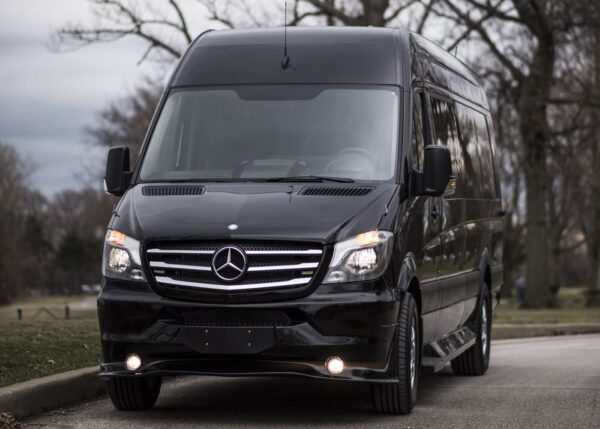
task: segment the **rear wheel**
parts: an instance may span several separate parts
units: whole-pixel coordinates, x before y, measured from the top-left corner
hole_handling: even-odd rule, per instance
[[[407,293],[403,301],[401,311],[399,323],[393,347],[392,362],[397,379],[397,383],[381,383],[372,385],[372,399],[375,410],[382,413],[395,414],[409,414],[416,402],[420,367],[420,338],[418,313],[416,303],[411,294]]]
[[[490,295],[487,286],[483,284],[474,323],[476,336],[476,342],[473,346],[450,362],[455,373],[461,375],[476,376],[485,374],[489,366],[491,330],[492,319],[491,318],[491,304]]]
[[[157,400],[161,389],[161,377],[115,377],[107,380],[107,387],[110,398],[116,408],[122,410],[145,410],[153,407]]]

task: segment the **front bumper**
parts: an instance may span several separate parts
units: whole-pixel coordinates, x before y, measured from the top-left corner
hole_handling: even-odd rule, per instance
[[[284,375],[334,379],[386,382],[396,381],[389,365],[391,346],[397,326],[400,297],[396,291],[385,286],[382,281],[340,285],[323,285],[304,298],[281,302],[226,305],[207,304],[171,299],[158,295],[147,286],[104,279],[104,285],[98,299],[103,358],[101,377],[125,376],[199,374],[229,376],[264,375]],[[330,375],[325,368],[325,361],[332,356],[341,357],[345,362],[345,370],[339,375]],[[248,316],[272,313],[284,313],[287,318],[285,323],[254,320]],[[131,352],[140,355],[143,365],[134,372],[127,370],[124,361]],[[205,316],[216,312],[222,316],[215,323]],[[228,320],[228,311],[237,314]],[[240,320],[240,311],[247,315]]]

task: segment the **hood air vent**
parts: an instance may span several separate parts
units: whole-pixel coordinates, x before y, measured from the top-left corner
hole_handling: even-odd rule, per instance
[[[300,190],[299,195],[316,196],[352,196],[356,197],[365,195],[372,191],[373,187],[324,187],[320,186],[318,187],[306,187]]]
[[[202,195],[205,191],[205,186],[144,186],[142,189],[142,194],[146,196],[189,196]]]

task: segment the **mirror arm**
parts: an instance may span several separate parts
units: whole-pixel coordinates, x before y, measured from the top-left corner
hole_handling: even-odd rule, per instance
[[[424,173],[420,172],[413,169],[410,174],[409,191],[410,196],[417,196],[424,195]]]

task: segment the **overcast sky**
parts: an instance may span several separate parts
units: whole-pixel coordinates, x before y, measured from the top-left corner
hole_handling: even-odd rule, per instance
[[[85,167],[104,167],[105,150],[90,145],[84,131],[85,126],[91,124],[99,111],[111,101],[123,96],[146,74],[162,78],[163,73],[154,63],[136,65],[145,47],[135,40],[125,40],[114,43],[86,47],[69,53],[59,54],[50,51],[47,46],[52,32],[68,22],[89,20],[91,15],[90,4],[83,0],[0,0],[0,140],[14,145],[24,157],[33,161],[35,167],[30,183],[49,196],[62,189],[82,186],[82,182],[76,177],[84,175]]]
[[[147,46],[141,41],[131,38],[112,43],[93,45],[67,53],[57,54],[48,48],[51,36],[57,29],[69,23],[89,23],[93,18],[91,2],[84,0],[0,0],[0,141],[14,145],[25,158],[31,161],[34,167],[30,183],[48,196],[65,189],[83,187],[82,177],[90,177],[85,171],[92,168],[97,176],[105,167],[106,149],[91,145],[84,128],[93,124],[98,112],[110,103],[128,94],[145,75],[164,82],[169,69],[152,62],[137,64]],[[198,1],[182,2],[192,34],[197,34],[209,27],[219,28],[219,24],[208,23]],[[277,25],[282,13],[281,0],[249,0],[251,4],[260,5],[260,20]],[[138,4],[160,9],[164,12],[169,9],[166,1],[147,0]],[[240,21],[247,17],[242,13]]]

